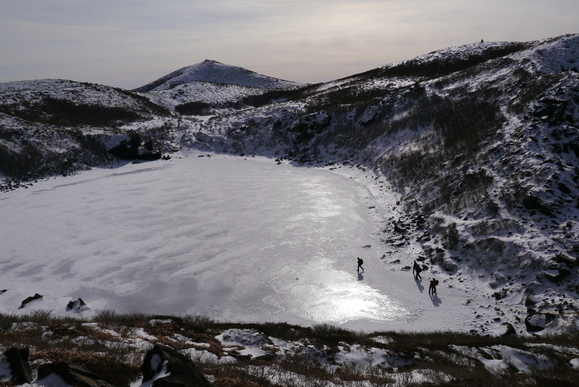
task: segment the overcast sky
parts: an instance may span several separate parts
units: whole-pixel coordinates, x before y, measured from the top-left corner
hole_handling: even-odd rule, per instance
[[[437,49],[480,41],[529,41],[579,32],[579,0],[281,0],[0,0],[0,82],[46,78],[62,78],[128,88],[138,87],[180,68],[209,59],[246,68],[267,75],[300,82],[318,82],[332,80],[430,52]]]

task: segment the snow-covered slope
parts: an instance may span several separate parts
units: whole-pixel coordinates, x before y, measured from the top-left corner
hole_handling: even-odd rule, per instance
[[[237,103],[247,97],[265,94],[263,89],[237,85],[220,84],[208,82],[192,82],[178,85],[173,88],[155,91],[151,91],[145,94],[149,98],[154,102],[171,109],[175,109],[179,110],[179,106],[187,106],[186,104],[193,102],[202,103],[212,107],[233,107]]]

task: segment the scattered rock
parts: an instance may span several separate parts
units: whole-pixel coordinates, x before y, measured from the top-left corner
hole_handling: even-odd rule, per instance
[[[19,349],[14,347],[7,350],[4,354],[10,366],[12,378],[10,380],[14,385],[18,385],[22,384],[31,383],[33,380],[31,368],[28,362],[29,352],[29,348]]]
[[[43,298],[43,296],[37,293],[33,296],[28,297],[24,300],[23,300],[19,309],[23,308],[29,303],[32,301]]]
[[[211,385],[204,375],[196,369],[193,362],[188,358],[171,348],[163,345],[155,345],[153,349],[146,354],[142,367],[143,383],[153,380],[152,387],[203,387]]]

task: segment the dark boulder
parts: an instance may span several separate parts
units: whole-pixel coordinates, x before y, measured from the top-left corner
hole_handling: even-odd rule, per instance
[[[499,300],[506,298],[508,294],[507,291],[508,290],[504,288],[492,294],[493,298],[498,301]]]
[[[555,257],[555,261],[558,263],[562,263],[569,267],[574,267],[578,265],[578,263],[577,259],[569,256],[563,253],[558,253]]]
[[[22,349],[14,348],[14,347],[7,350],[4,354],[10,367],[11,371],[12,378],[10,380],[14,385],[18,385],[22,384],[31,383],[33,380],[31,368],[28,362],[29,352],[29,348]]]
[[[563,268],[557,268],[545,273],[545,277],[552,282],[556,284],[560,283],[560,282],[571,275],[571,271],[567,269]]]
[[[532,333],[541,331],[545,329],[545,327],[557,317],[555,314],[549,313],[531,312],[525,319],[525,325],[528,332]]]
[[[115,387],[114,385],[101,376],[94,373],[79,365],[73,364],[69,364],[62,362],[43,364],[38,371],[38,382],[46,381],[52,375],[57,375],[68,385],[75,387]]]
[[[203,374],[197,370],[192,360],[188,358],[171,348],[163,345],[156,345],[146,355],[142,365],[143,383],[153,380],[152,387],[201,387],[212,386]]]
[[[553,214],[549,208],[545,205],[542,202],[538,197],[531,194],[528,194],[523,200],[523,204],[530,210],[535,210],[540,212],[547,216],[553,216]]]

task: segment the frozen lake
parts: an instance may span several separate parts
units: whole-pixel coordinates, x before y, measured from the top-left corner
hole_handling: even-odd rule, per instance
[[[28,312],[34,308],[49,309],[61,314],[69,300],[82,297],[91,309],[88,314],[100,309],[161,314],[200,314],[219,320],[251,322],[280,321],[303,325],[326,323],[361,329],[415,329],[432,328],[432,317],[449,328],[463,328],[464,318],[471,310],[455,307],[465,302],[467,295],[460,292],[452,295],[454,308],[442,311],[443,302],[430,300],[422,284],[416,283],[409,272],[404,272],[381,259],[388,247],[380,241],[384,217],[390,214],[388,195],[375,196],[375,183],[355,170],[344,171],[278,165],[267,158],[240,158],[225,156],[202,157],[193,154],[170,160],[128,165],[112,169],[94,169],[72,177],[51,179],[0,196],[2,270],[0,287],[9,290],[0,296],[0,312]],[[388,257],[409,265],[415,257],[411,246]],[[36,293],[45,296],[19,311],[21,299]],[[356,271],[357,256],[364,258],[365,273],[358,275]]]

